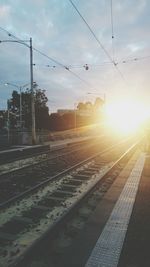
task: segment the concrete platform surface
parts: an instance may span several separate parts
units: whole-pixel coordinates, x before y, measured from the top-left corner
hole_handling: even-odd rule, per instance
[[[81,231],[81,232],[73,241],[69,248],[66,249],[60,259],[60,263],[58,263],[57,267],[150,267],[150,186],[150,156],[143,153],[136,153],[132,158],[124,169],[119,175],[97,207],[93,212],[86,225]]]

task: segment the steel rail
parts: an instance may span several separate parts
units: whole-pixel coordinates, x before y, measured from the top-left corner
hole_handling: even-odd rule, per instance
[[[17,172],[17,171],[26,169],[40,164],[41,166],[44,163],[49,161],[50,160],[54,160],[60,157],[65,156],[70,154],[74,154],[72,153],[77,152],[81,150],[81,149],[85,149],[95,145],[91,144],[85,147],[86,148],[81,147],[76,149],[73,151],[64,152],[64,153],[57,155],[51,157],[46,159],[40,160],[40,162],[35,162],[35,163],[33,162],[30,164],[23,166],[20,167],[16,169],[12,170],[9,171],[5,173],[1,173],[0,176],[0,177],[6,175]],[[47,155],[51,154],[52,150],[48,150],[46,151],[41,154],[40,155],[40,151],[36,156],[41,155],[45,155],[43,154]],[[67,149],[69,148],[66,146],[60,148],[52,151],[57,152],[62,150],[66,148]],[[68,149],[70,149],[75,145],[73,145]],[[30,158],[25,158],[28,159],[32,159],[32,157]],[[32,156],[35,157],[35,156],[36,155]],[[81,143],[80,144],[81,146]]]
[[[0,205],[0,210],[4,209],[6,206],[10,205],[14,202],[21,199],[21,198],[25,197],[30,194],[34,192],[38,189],[41,188],[47,184],[51,181],[56,180],[54,179],[62,178],[60,177],[67,174],[71,171],[77,168],[90,161],[98,156],[100,156],[107,152],[109,152],[111,151],[118,146],[125,142],[121,141],[123,142],[119,142],[116,146],[116,144],[112,146],[109,148],[104,149],[104,151],[96,153],[96,154],[91,156],[84,160],[79,163],[78,163],[55,175],[50,177],[47,179],[36,185],[31,188],[30,188],[14,197],[11,198],[6,201],[2,202]],[[132,145],[130,149],[137,145],[140,141],[137,141],[136,143]]]
[[[5,151],[2,153],[0,153],[0,165],[1,167],[4,163],[7,164],[12,163],[18,160],[21,160],[30,158],[32,156],[34,157],[43,154],[49,154],[49,153],[61,150],[70,146],[73,146],[78,143],[84,143],[90,140],[94,140],[93,139],[92,137],[87,140],[78,141],[64,144],[57,147],[51,147],[51,145],[45,145],[37,147],[31,148],[30,147],[28,152],[27,150],[29,149],[25,148],[20,148],[16,151],[18,154],[25,153],[25,155],[19,155],[15,156],[15,160],[13,154],[13,159],[8,159],[8,156],[12,156],[10,155],[14,153],[14,151],[12,150],[9,151],[11,152]],[[32,150],[41,149],[39,148],[44,149],[45,146],[45,150],[39,151],[32,151]],[[6,161],[7,159],[7,163]]]
[[[71,215],[75,213],[73,212],[78,209],[81,204],[89,195],[92,191],[94,191],[98,184],[103,182],[105,178],[118,164],[119,163],[134,150],[139,143],[140,142],[137,142],[134,144],[121,155],[104,174],[104,175],[101,176],[99,180],[94,182],[90,188],[86,191],[82,193],[81,194],[79,198],[65,211],[64,212],[51,226],[49,226],[47,230],[39,237],[28,247],[26,249],[23,253],[23,255],[19,256],[15,262],[15,266],[14,264],[10,267],[18,267],[22,266],[19,264],[27,260],[28,257],[30,257],[31,253],[38,247],[39,243],[43,241],[44,239],[52,237],[57,233],[61,226],[63,226],[66,222],[68,218],[70,218]]]

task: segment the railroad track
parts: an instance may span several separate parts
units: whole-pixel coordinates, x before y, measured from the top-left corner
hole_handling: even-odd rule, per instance
[[[31,248],[47,235],[47,233],[53,231],[61,222],[80,202],[84,198],[90,193],[97,184],[102,182],[110,173],[113,169],[117,168],[117,174],[122,168],[121,163],[128,159],[135,150],[137,146],[137,143],[133,145],[127,143],[121,144],[103,152],[97,153],[86,160],[77,164],[68,171],[62,173],[54,177],[37,188],[36,191],[32,191],[32,194],[9,207],[1,211],[0,222],[0,250],[1,254],[0,261],[3,266],[16,266],[21,259],[30,252]]]
[[[10,164],[8,165],[11,166],[11,163],[17,162],[17,161],[21,163],[24,161],[29,159],[29,164],[32,158],[37,158],[38,160],[38,156],[41,159],[53,153],[54,156],[54,154],[57,155],[62,151],[62,153],[64,153],[71,149],[69,148],[71,147],[73,148],[79,144],[79,146],[83,146],[87,143],[92,141],[93,139],[92,137],[85,139],[72,142],[71,142],[67,144],[61,144],[58,146],[47,145],[31,147],[29,148],[19,148],[12,150],[0,152],[0,170],[2,165]]]
[[[45,162],[58,157],[62,157],[66,154],[72,152],[72,151],[88,147],[93,146],[93,140],[89,139],[91,140],[84,140],[73,143],[67,143],[47,150],[43,152],[39,152],[35,154],[33,152],[33,155],[29,157],[24,158],[20,158],[17,160],[14,158],[12,162],[7,163],[3,164],[0,165],[0,176],[1,178],[3,174],[8,173],[6,174],[16,172],[20,169],[32,167],[36,165],[40,165]],[[100,140],[100,138],[95,138],[95,140]]]
[[[107,139],[107,147],[105,143],[106,140],[102,142],[98,139],[89,144],[85,143],[84,145],[78,144],[74,147],[70,146],[70,149],[62,152],[57,155],[50,155],[44,159],[39,162],[34,162],[34,164],[25,166],[21,166],[16,170],[12,170],[6,173],[0,175],[0,209],[12,202],[23,197],[24,196],[34,191],[38,188],[42,186],[46,183],[60,175],[64,170],[64,172],[69,171],[80,162],[94,154],[97,153],[99,154],[99,151],[103,151],[107,148],[110,149],[111,142]],[[120,141],[123,146],[130,140]],[[112,147],[114,148],[114,144]]]

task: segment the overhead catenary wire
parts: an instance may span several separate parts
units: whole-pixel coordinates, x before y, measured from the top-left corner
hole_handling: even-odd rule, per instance
[[[33,50],[37,52],[43,56],[47,58],[56,64],[60,66],[69,72],[78,79],[84,83],[89,87],[91,88],[92,86],[87,81],[83,79],[77,74],[70,70],[68,66],[66,66],[60,62],[47,55],[41,51],[34,47],[32,47]],[[0,28],[1,30],[8,34],[9,37],[11,37],[15,38],[18,42],[22,43],[28,47],[29,49],[30,47],[30,46],[17,37],[16,36],[5,29],[1,27]]]
[[[64,68],[81,81],[85,83],[89,86],[91,87],[91,86],[88,82],[83,79],[78,75],[69,69],[72,68],[81,68],[87,66],[85,65],[93,67],[103,66],[104,64],[108,64],[113,63],[115,66],[117,70],[120,74],[120,75],[124,80],[124,77],[120,70],[118,69],[118,65],[122,63],[128,63],[133,61],[135,62],[140,60],[144,60],[150,58],[150,56],[138,57],[133,58],[129,59],[125,59],[116,63],[113,61],[103,62],[100,64],[94,64],[96,65],[90,64],[84,64],[83,66],[79,65],[75,66],[71,65],[66,66],[60,62],[49,56],[37,49],[38,48],[33,47],[33,51],[34,50],[45,57],[46,57],[50,60],[56,64],[56,65],[51,66],[49,65],[45,65],[45,67],[48,67],[55,68],[59,66],[63,68]],[[22,43],[28,47],[28,48],[31,47],[22,40],[2,27],[0,27],[0,31],[1,30],[8,34],[9,37],[11,37],[15,38],[18,42]],[[112,26],[112,37],[114,36],[114,32],[113,23]],[[39,64],[34,64],[34,66],[37,65]],[[111,6],[112,4],[112,0],[111,1]]]
[[[110,62],[104,62],[100,64],[91,64],[87,63],[83,65],[67,65],[69,66],[65,68],[74,69],[83,68],[87,69],[84,67],[88,66],[88,70],[90,70],[92,68],[102,67],[106,65],[110,65],[112,63]],[[123,62],[123,64],[131,62],[137,62],[135,61],[145,60],[149,58],[150,58],[150,56],[145,56],[141,57],[137,57],[129,59],[118,61],[116,64],[116,66],[122,64]],[[43,64],[34,63],[33,65],[39,67],[44,67],[49,68],[56,69],[60,66],[55,65]]]
[[[112,47],[113,61],[115,60],[115,55],[114,40],[114,36],[115,38],[114,33],[114,29],[113,14],[113,0],[110,0],[110,4],[111,14],[111,35],[112,43]]]
[[[79,10],[73,2],[72,0],[68,0],[74,8],[80,17],[84,22],[95,39],[97,41],[101,48],[105,53],[116,69],[125,83],[126,83],[126,81],[123,75],[119,69],[118,70],[117,64],[113,59],[106,49],[105,48],[104,46],[98,38],[88,23]]]
[[[91,64],[87,63],[81,66],[82,65],[70,65],[66,66],[58,61],[47,55],[42,52],[34,47],[33,46],[33,50],[34,50],[42,55],[46,57],[50,60],[56,64],[56,65],[44,65],[43,66],[52,68],[56,68],[58,67],[57,65],[59,65],[61,67],[66,69],[67,71],[70,68],[81,68],[86,66],[84,65],[92,66],[90,67],[95,67],[104,66],[105,64],[109,64],[113,63],[109,61],[103,62],[99,64]],[[122,63],[124,63],[124,64],[129,62],[143,60],[150,58],[150,55],[146,56],[140,57],[137,57],[129,59],[125,59],[114,64],[116,65],[116,66]],[[28,47],[30,47],[29,45],[25,43],[26,42],[22,40],[17,37],[13,34],[8,31],[2,27],[0,25],[0,30],[1,30],[8,34],[9,37],[13,37],[14,38],[20,42],[24,44]],[[41,66],[41,64],[33,64],[34,66],[38,65]]]
[[[112,58],[108,52],[105,48],[104,46],[98,38],[88,23],[80,12],[76,6],[73,2],[74,1],[70,0],[69,1],[72,5],[81,18],[84,22],[88,28],[91,33],[94,37],[104,52],[112,63],[114,63]]]
[[[72,65],[68,65],[67,68],[72,69],[76,69],[80,68],[78,69],[84,68],[86,70],[90,70],[91,68],[104,67],[104,66],[112,64],[112,63],[108,61],[109,62],[104,62],[97,64],[93,64],[87,63],[80,65],[82,64]],[[53,65],[45,64],[41,64],[35,63],[32,65],[39,67],[45,67],[53,69],[57,69],[58,68],[62,66]]]
[[[26,42],[30,41],[28,40],[22,40],[11,33],[2,27],[0,25],[0,30],[5,31],[3,32],[7,33],[8,36],[11,37],[15,38],[18,42],[23,44],[29,48],[30,48],[30,44],[29,46]]]
[[[84,83],[89,87],[91,88],[92,87],[86,80],[82,79],[79,75],[75,73],[71,70],[70,70],[68,66],[66,66],[60,62],[47,55],[36,48],[34,47],[32,47],[34,51],[38,52],[38,53],[47,58],[56,64],[68,71],[74,76],[78,79]],[[18,41],[25,44],[26,46],[30,48],[30,46],[24,42],[22,42],[22,40],[2,27],[0,27],[0,29],[4,31],[4,32],[8,34],[9,37],[13,37],[14,38]],[[116,63],[113,62],[111,58],[111,57],[108,56],[111,62],[109,63],[113,63],[115,66],[116,68]],[[123,79],[124,79],[123,75],[122,74],[118,68],[117,69],[118,71]],[[95,37],[97,38],[96,35]],[[105,51],[105,48],[104,49]],[[107,54],[107,51],[106,52]]]
[[[66,66],[58,61],[50,57],[44,53],[37,49],[33,47],[33,51],[34,50],[43,56],[49,59],[53,62],[60,66],[69,72],[74,76],[84,83],[88,86],[90,86],[91,88],[91,86],[87,81],[83,79],[77,74],[70,70],[68,66]]]
[[[93,64],[87,63],[83,65],[77,64],[79,65],[68,65],[67,69],[68,68],[70,69],[79,68],[83,68],[87,70],[90,70],[92,68],[102,67],[106,65],[110,65],[112,63],[108,61],[109,62],[103,62],[99,64]],[[124,60],[121,60],[116,63],[116,66],[122,64],[133,62],[139,61],[141,60],[145,60],[150,58],[150,55],[146,56],[140,57],[137,57]],[[32,65],[39,67],[44,67],[49,68],[56,69],[60,66],[55,65],[43,64],[38,64],[36,63]],[[88,67],[88,69],[85,68]]]
[[[111,1],[111,28],[112,36],[112,40],[114,37],[114,31],[113,18],[113,0],[109,0]]]
[[[120,63],[126,63],[136,61],[134,62],[138,61],[143,60],[150,58],[150,55],[146,56],[140,57],[137,57],[129,59],[124,59],[123,61],[119,62],[118,61],[118,65]]]

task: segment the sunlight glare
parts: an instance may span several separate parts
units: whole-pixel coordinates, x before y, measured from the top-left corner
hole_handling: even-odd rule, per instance
[[[150,117],[150,110],[142,103],[140,101],[128,99],[119,99],[118,101],[114,101],[110,103],[105,105],[104,115],[106,124],[111,130],[119,133],[126,134],[134,133],[142,128],[142,126]]]

